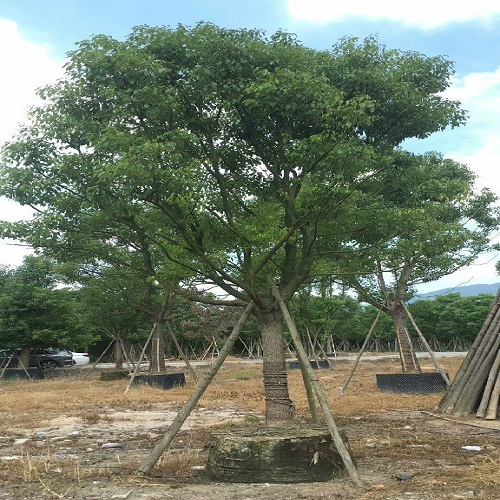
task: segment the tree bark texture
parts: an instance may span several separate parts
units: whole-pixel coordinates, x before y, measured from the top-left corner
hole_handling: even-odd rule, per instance
[[[395,304],[391,314],[396,332],[396,336],[399,348],[402,368],[403,373],[421,373],[421,368],[418,360],[416,356],[414,347],[406,325],[406,314],[403,306]]]
[[[116,336],[114,340],[113,349],[113,355],[115,367],[116,370],[122,370],[123,368],[123,363],[124,359],[121,341],[120,337]]]
[[[480,418],[493,419],[497,418],[500,389],[500,289],[490,311],[490,312],[447,392],[437,407],[443,413],[453,414],[457,416],[465,416],[474,413]]]
[[[165,355],[165,351],[164,328],[165,321],[163,318],[159,318],[152,336],[151,343],[151,350],[150,367],[149,369],[150,373],[166,373]]]
[[[282,323],[283,315],[278,311],[258,311],[257,314],[261,324],[261,328],[263,355],[263,372],[264,392],[266,404],[266,422],[271,425],[283,421],[290,421],[293,417],[293,404],[289,396],[286,363],[285,348]]]

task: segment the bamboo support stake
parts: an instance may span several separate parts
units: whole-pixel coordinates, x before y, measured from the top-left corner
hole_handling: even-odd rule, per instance
[[[454,407],[454,413],[459,416],[464,416],[472,413],[479,398],[480,391],[484,388],[487,378],[497,352],[500,347],[500,338],[498,334],[498,324],[493,324],[484,339],[483,345],[478,351],[474,365],[471,364],[472,369],[466,381]]]
[[[408,309],[405,303],[403,301],[403,307],[406,313],[418,335],[427,352],[431,358],[433,362],[435,367],[442,377],[446,385],[450,387],[450,381],[447,375],[443,370],[441,366],[421,331],[417,325],[412,315]]]
[[[129,356],[129,355],[126,351],[124,343],[122,339],[120,338],[119,340],[122,352],[127,364],[127,370],[129,373],[134,370],[129,369],[131,364],[134,369],[135,367],[135,365]]]
[[[243,340],[243,339],[240,338],[240,342],[243,346],[248,354],[249,359],[251,359],[253,358],[252,354],[249,349],[249,348]]]
[[[315,425],[316,424],[320,423],[320,418],[314,397],[314,392],[307,369],[302,361],[299,357],[299,364],[306,394],[307,399],[309,408],[311,413],[312,421]],[[309,360],[307,362],[309,365]]]
[[[271,286],[273,295],[274,295],[280,307],[288,326],[299,359],[304,365],[319,402],[334,444],[342,459],[348,473],[353,483],[358,486],[362,486],[362,482],[360,481],[356,467],[344,442],[339,432],[323,392],[315,373],[310,364],[306,353],[301,341],[293,320],[284,301],[283,300],[273,280],[269,277],[269,282]]]
[[[200,359],[203,360],[207,357],[210,350],[211,348],[212,350],[212,342],[214,341],[212,341],[209,346],[203,353]]]
[[[500,351],[496,354],[496,358],[489,372],[489,375],[486,384],[484,388],[481,402],[476,412],[476,416],[480,418],[485,418],[485,415],[491,411],[490,402],[492,407],[495,404],[492,401],[492,393],[494,389],[498,383],[498,378],[500,366]],[[498,405],[498,398],[497,400],[497,407]],[[495,416],[496,414],[496,408],[495,410]]]
[[[305,329],[309,346],[309,347],[311,351],[311,356],[315,362],[317,367],[319,367],[319,362],[317,356],[315,347],[312,341],[312,339],[308,328],[306,327]]]
[[[479,332],[468,351],[467,355],[454,378],[454,383],[461,380],[461,378],[468,369],[472,361],[475,359],[476,353],[479,349],[488,331],[490,330],[491,324],[495,322],[500,310],[500,287],[488,315]]]
[[[94,363],[90,370],[85,374],[82,380],[85,380],[95,368],[99,362],[104,356],[113,344],[116,341],[113,338],[101,355]]]
[[[14,355],[14,350],[8,359],[5,365],[4,367],[3,365],[2,371],[0,375],[0,379],[2,379]]]
[[[32,378],[28,371],[23,362],[19,359],[19,361],[18,361],[21,366],[21,367],[25,373],[28,380],[32,380]]]
[[[379,309],[376,317],[369,331],[361,348],[359,352],[352,368],[342,387],[340,387],[340,395],[343,395],[359,363],[361,357],[366,348],[371,337],[379,320],[382,311],[383,310]]]
[[[147,340],[141,352],[140,358],[139,359],[131,376],[128,384],[124,392],[125,395],[129,390],[138,372],[143,359],[147,348],[150,342],[155,330],[157,325],[155,323],[152,328]]]
[[[160,362],[160,339],[158,338],[156,338],[156,365],[158,372],[161,371]]]
[[[317,333],[314,338],[314,341],[315,343],[318,347],[321,353],[322,357],[322,358],[326,360],[329,366],[329,368],[332,368],[332,364],[328,356],[320,342],[319,342],[317,338]]]
[[[498,412],[500,396],[500,370],[497,374],[496,381],[492,390],[489,403],[487,412],[485,418],[487,420],[494,420],[498,417]]]
[[[439,411],[450,414],[454,412],[455,408],[460,397],[466,386],[472,372],[477,363],[483,347],[483,343],[493,324],[498,321],[498,316],[500,313],[500,288],[490,310],[488,315],[458,371],[450,387],[438,406]]]
[[[199,383],[198,378],[184,351],[178,341],[169,323],[166,321],[166,326],[169,333],[174,343],[179,354],[183,360],[191,375],[197,386]]]
[[[147,475],[175,437],[212,380],[215,376],[222,365],[225,359],[231,351],[234,345],[245,325],[251,313],[254,306],[253,302],[250,302],[242,314],[225,343],[220,351],[219,355],[196,390],[176,416],[172,422],[164,436],[155,447],[149,456],[143,462],[137,471],[142,474]]]

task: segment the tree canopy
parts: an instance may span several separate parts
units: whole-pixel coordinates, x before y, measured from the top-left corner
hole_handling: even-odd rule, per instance
[[[356,244],[351,244],[350,251],[336,258],[332,263],[343,270],[334,279],[354,288],[363,300],[388,313],[393,319],[400,347],[405,344],[408,348],[401,349],[403,371],[418,371],[419,367],[406,328],[406,314],[404,302],[412,296],[415,285],[432,281],[449,274],[472,263],[480,253],[490,249],[489,236],[499,223],[498,209],[493,206],[496,198],[487,188],[480,193],[474,191],[474,175],[467,166],[433,153],[420,156],[396,150],[393,164],[381,173],[368,187],[373,194],[357,213],[357,221],[360,229]]]

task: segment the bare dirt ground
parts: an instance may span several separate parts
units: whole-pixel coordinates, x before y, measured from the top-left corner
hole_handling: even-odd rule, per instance
[[[224,500],[269,499],[320,499],[421,500],[467,498],[500,500],[500,421],[484,421],[473,418],[451,418],[435,413],[434,407],[443,394],[417,396],[382,393],[376,389],[375,373],[399,373],[399,362],[392,360],[362,362],[345,394],[340,396],[339,389],[352,365],[345,361],[334,361],[334,368],[316,371],[338,425],[346,434],[364,486],[358,488],[346,477],[320,483],[268,484],[215,483],[202,470],[207,461],[209,436],[214,429],[243,427],[249,429],[264,426],[261,365],[228,365],[224,366],[170,447],[147,478],[139,476],[137,469],[167,429],[169,424],[195,388],[188,376],[187,386],[166,391],[147,387],[134,388],[124,394],[128,380],[102,381],[97,369],[84,381],[81,368],[43,381],[0,383],[0,500],[45,499],[105,500],[113,499],[148,500],[172,499],[193,500],[205,497]],[[290,387],[298,421],[309,422],[309,414],[299,371],[290,371]],[[445,369],[453,376],[461,361],[461,357],[441,360]],[[478,446],[480,451],[466,450],[463,446]],[[424,369],[432,372],[433,366],[424,361]],[[200,377],[207,367],[199,367]]]

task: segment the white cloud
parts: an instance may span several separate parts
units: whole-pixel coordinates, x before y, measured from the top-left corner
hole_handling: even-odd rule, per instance
[[[38,44],[29,40],[20,33],[16,23],[6,19],[0,19],[0,66],[2,73],[0,80],[0,145],[12,138],[19,126],[26,118],[29,107],[39,102],[36,93],[36,89],[61,77],[63,73],[62,66],[63,62],[52,57],[48,46]],[[30,253],[29,249],[12,240],[0,240],[0,265],[16,266],[21,264],[23,257]],[[12,221],[29,218],[32,212],[28,209],[8,200],[0,198],[0,219]]]
[[[24,257],[34,252],[33,250],[17,241],[9,239],[0,239],[0,265],[7,266],[11,266],[15,267],[21,264]],[[0,198],[0,219],[3,220],[12,222],[17,221],[22,219],[27,220],[31,218],[32,213],[31,208],[19,206],[18,204],[4,198]]]
[[[477,184],[479,188],[488,187],[500,196],[500,123],[498,119],[500,115],[500,68],[493,72],[474,73],[455,79],[452,85],[445,95],[449,98],[459,100],[464,108],[468,110],[469,118],[467,125],[461,133],[456,135],[458,139],[452,150],[444,153],[469,165],[478,175]]]
[[[6,19],[0,19],[0,65],[2,72],[2,78],[0,78],[0,108],[2,112],[0,116],[0,144],[10,139],[17,129],[20,122],[24,121],[28,108],[37,102],[36,89],[61,77],[63,73],[62,68],[63,61],[59,61],[51,57],[49,47],[37,44],[23,37],[15,23]]]
[[[455,22],[463,22],[475,20],[483,21],[487,23],[489,18],[494,15],[500,14],[500,2],[496,0],[482,0],[474,2],[438,2],[431,0],[421,0],[417,2],[403,2],[399,0],[381,0],[377,1],[369,0],[287,0],[288,12],[293,19],[320,23],[343,21],[347,18],[353,16],[376,21],[384,20],[404,23],[426,29],[434,28]]]
[[[492,72],[472,73],[467,75],[462,78],[454,77],[452,80],[452,84],[445,93],[445,97],[452,99],[459,100],[462,102],[468,102],[480,97],[483,101],[486,97],[491,96],[492,92],[496,94],[492,97],[496,97],[498,100],[500,87],[500,67],[496,71]]]

